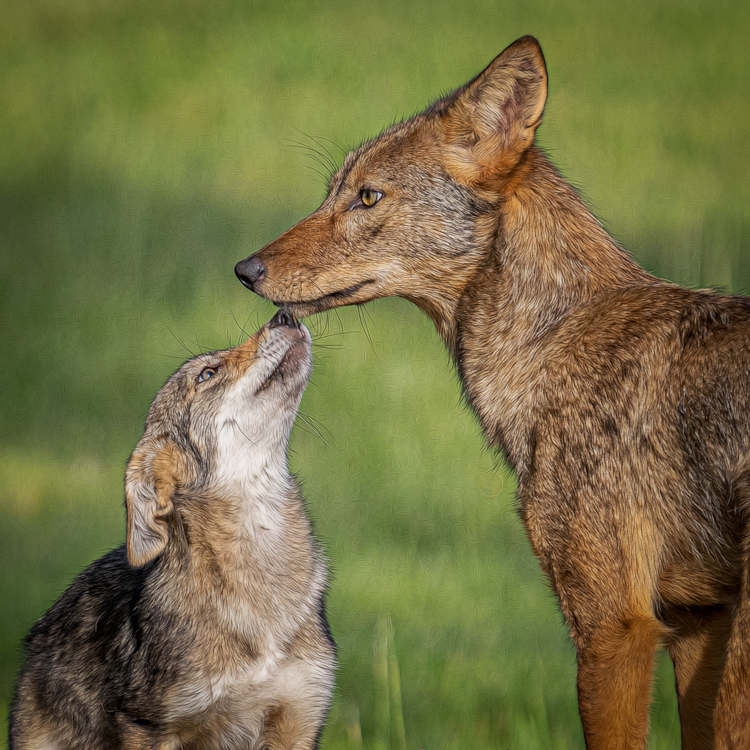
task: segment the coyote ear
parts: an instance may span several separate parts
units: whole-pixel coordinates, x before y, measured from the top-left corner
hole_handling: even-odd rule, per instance
[[[539,43],[531,35],[518,39],[493,60],[487,68],[474,79],[441,102],[433,109],[441,118],[446,145],[445,150],[446,167],[455,179],[471,185],[490,187],[515,167],[522,155],[533,143],[535,131],[540,123],[547,95],[547,76],[545,62]]]
[[[176,485],[175,464],[177,449],[172,441],[164,437],[144,439],[139,443],[129,461],[125,482],[125,494],[127,518],[127,534],[126,545],[128,560],[133,566],[140,566],[150,561],[162,552],[167,543],[169,534],[167,518],[173,509],[172,496]]]

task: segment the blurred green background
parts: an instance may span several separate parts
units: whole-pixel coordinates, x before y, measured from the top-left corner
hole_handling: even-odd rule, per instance
[[[7,712],[23,635],[84,565],[123,540],[122,475],[152,398],[164,379],[192,352],[229,345],[270,317],[274,308],[240,287],[232,266],[315,208],[324,196],[327,172],[315,152],[328,151],[338,164],[346,150],[469,79],[518,36],[534,33],[543,45],[552,82],[540,142],[604,223],[648,270],[678,283],[750,291],[748,188],[750,184],[750,3],[715,0],[650,0],[629,3],[455,0],[352,2],[145,0],[5,0],[0,27],[0,317],[5,365],[0,410],[0,716]],[[475,421],[462,403],[455,372],[427,319],[403,300],[387,300],[311,318],[316,368],[293,434],[291,458],[333,569],[328,611],[341,654],[336,693],[323,748],[564,748],[583,745],[576,706],[574,653],[515,513],[513,476],[484,445]],[[680,738],[670,666],[662,657],[657,668],[650,748],[675,748]]]

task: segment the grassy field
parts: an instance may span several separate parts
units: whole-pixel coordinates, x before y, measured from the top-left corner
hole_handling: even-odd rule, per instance
[[[125,461],[138,439],[149,402],[163,381],[191,351],[226,346],[270,317],[273,309],[237,284],[231,267],[319,204],[326,187],[315,151],[347,149],[470,78],[517,36],[534,33],[544,46],[552,87],[539,140],[615,236],[652,272],[680,283],[750,292],[748,189],[750,185],[750,4],[717,0],[549,3],[542,0],[349,3],[253,0],[207,3],[194,0],[8,0],[0,27],[0,313],[5,373],[0,411],[0,715],[10,699],[23,634],[82,567],[123,539],[122,480]],[[297,421],[290,456],[334,570],[328,609],[341,656],[336,695],[323,748],[544,750],[583,746],[576,706],[574,653],[514,511],[514,478],[484,446],[476,423],[462,403],[455,373],[428,320],[403,300],[387,300],[309,320],[315,343],[315,371],[301,410],[314,429]],[[657,669],[650,748],[675,748],[680,738],[670,666],[662,658]]]

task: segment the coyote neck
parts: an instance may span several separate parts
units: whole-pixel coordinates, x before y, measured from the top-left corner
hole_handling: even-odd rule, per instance
[[[498,227],[483,266],[465,288],[458,305],[453,340],[446,339],[458,366],[464,390],[492,445],[502,448],[517,471],[522,472],[527,465],[533,437],[535,411],[543,404],[548,368],[565,366],[561,329],[571,315],[586,315],[586,306],[602,294],[628,286],[659,283],[640,268],[603,229],[572,189],[539,151],[533,148],[524,167],[524,179],[501,206]]]
[[[166,598],[178,600],[183,608],[193,602],[197,602],[200,610],[195,616],[216,618],[217,627],[228,627],[254,637],[261,633],[272,632],[281,643],[312,610],[325,585],[326,571],[296,490],[292,489],[266,503],[254,503],[252,508],[238,506],[235,499],[212,495],[181,502],[180,532],[168,547],[161,564],[173,568],[171,590],[163,592]]]

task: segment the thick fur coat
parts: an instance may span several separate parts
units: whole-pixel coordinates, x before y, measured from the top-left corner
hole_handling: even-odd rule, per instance
[[[615,243],[533,141],[546,100],[548,74],[538,42],[527,36],[510,46],[473,80],[422,113],[392,128],[347,156],[319,209],[235,268],[245,286],[300,316],[395,294],[412,301],[431,317],[457,364],[465,394],[491,443],[503,452],[517,472],[520,512],[533,548],[558,598],[577,650],[579,707],[588,748],[645,748],[652,668],[656,645],[665,643],[674,662],[684,748],[750,748],[750,601],[748,520],[750,501],[750,301],[683,289],[649,276]]]
[[[286,461],[287,439],[311,369],[310,334],[285,313],[281,313],[237,349],[200,355],[183,365],[160,390],[149,411],[144,435],[130,459],[126,477],[127,543],[87,568],[32,629],[26,641],[26,656],[11,713],[10,750],[226,750],[315,748],[332,693],[335,655],[323,607],[327,573]]]

